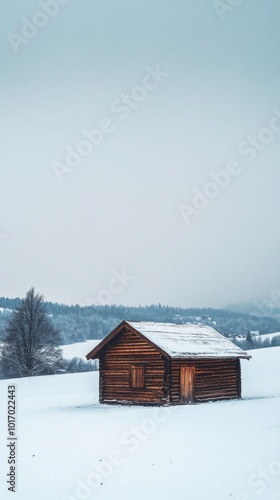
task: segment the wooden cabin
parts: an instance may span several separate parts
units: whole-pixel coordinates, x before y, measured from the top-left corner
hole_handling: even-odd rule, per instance
[[[99,358],[100,376],[100,403],[155,405],[175,405],[236,398],[241,398],[241,374],[240,359],[250,359],[249,355],[211,327],[202,325],[123,321],[86,356],[87,360]]]

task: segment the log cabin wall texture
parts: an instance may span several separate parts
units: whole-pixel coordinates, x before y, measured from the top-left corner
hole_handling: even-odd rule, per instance
[[[165,368],[167,364],[162,355],[156,349],[143,339],[125,328],[118,336],[111,341],[100,355],[100,401],[105,403],[110,402],[150,404],[164,404],[169,401],[168,392],[168,386],[169,378],[166,374]],[[131,383],[131,368],[137,366],[144,366],[144,388],[132,388]]]
[[[200,360],[193,360],[172,360],[171,365],[171,404],[180,404],[180,366],[195,366],[194,402],[198,402],[237,398],[241,396],[240,359],[222,359]]]

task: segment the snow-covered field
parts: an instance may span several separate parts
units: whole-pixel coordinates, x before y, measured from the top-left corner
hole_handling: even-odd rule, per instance
[[[98,404],[98,372],[16,380],[18,401],[17,442],[17,473],[18,483],[15,498],[22,500],[144,500],[251,500],[255,499],[280,500],[280,347],[251,351],[253,360],[242,362],[243,382],[243,400],[164,408],[108,406]],[[7,391],[8,381],[0,381],[0,498],[4,500],[12,498],[12,493],[7,491],[6,479],[8,450],[6,446],[7,428]]]
[[[8,313],[13,311],[10,309],[0,307],[0,312],[1,314],[4,313]]]
[[[267,339],[271,340],[275,337],[280,337],[280,332],[277,332],[273,333],[260,335],[259,337],[255,337],[258,339],[259,338],[262,340],[267,340]]]
[[[61,347],[64,359],[70,359],[76,357],[81,358],[85,360],[85,356],[103,339],[99,339],[97,340],[89,340],[82,342],[75,343],[67,345],[62,345]]]

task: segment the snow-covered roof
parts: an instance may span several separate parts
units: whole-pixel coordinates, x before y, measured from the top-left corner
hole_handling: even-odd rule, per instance
[[[186,324],[181,324],[146,322],[133,322],[127,321],[125,322],[143,335],[154,344],[173,358],[213,357],[250,358],[248,354],[230,341],[210,326],[200,325],[188,323]]]
[[[168,356],[172,358],[242,358],[249,359],[251,356],[215,330],[209,326],[200,325],[188,323],[186,324],[160,323],[152,322],[138,322],[122,321],[114,330],[86,355],[87,360],[96,358],[101,350],[117,335],[122,331],[124,326],[130,327],[143,336],[151,343]]]

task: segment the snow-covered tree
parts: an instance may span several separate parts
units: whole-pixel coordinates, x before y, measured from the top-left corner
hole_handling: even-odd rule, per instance
[[[3,340],[0,361],[0,369],[2,377],[6,378],[19,377],[27,377],[54,373],[60,368],[62,361],[61,351],[58,347],[60,343],[60,337],[59,333],[53,326],[50,317],[46,311],[43,296],[35,293],[34,288],[31,288],[12,314],[6,329],[6,335]]]
[[[246,338],[247,348],[249,349],[253,349],[254,347],[254,343],[253,338],[250,331],[248,331],[247,334]]]

